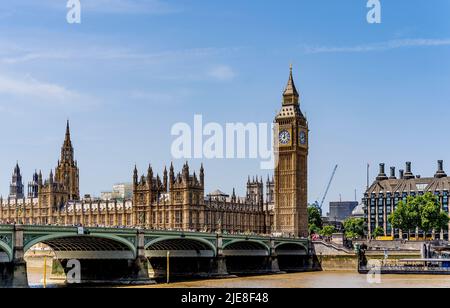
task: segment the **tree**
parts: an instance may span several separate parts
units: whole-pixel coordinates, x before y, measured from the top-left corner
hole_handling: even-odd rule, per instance
[[[389,215],[388,220],[389,222],[393,228],[397,228],[405,231],[409,229],[408,215],[407,212],[407,204],[402,201],[400,201],[397,206],[394,212],[393,211],[391,215]]]
[[[310,235],[315,234],[319,234],[321,230],[321,229],[314,224],[309,224],[309,233]]]
[[[336,230],[334,226],[328,225],[326,226],[324,226],[320,232],[320,235],[324,237],[330,237],[334,234]]]
[[[379,226],[377,227],[376,227],[372,234],[372,237],[376,239],[377,237],[384,236],[385,233],[383,228]]]
[[[311,206],[309,207],[308,208],[308,220],[309,224],[313,224],[322,229],[323,223],[321,215],[321,214],[318,208]]]
[[[312,206],[308,207],[308,220],[309,230],[310,234],[318,234],[322,228],[323,227],[323,223],[322,218],[320,212],[316,207]]]
[[[408,239],[410,236],[410,231],[418,228],[427,233],[436,230],[440,230],[448,226],[449,218],[448,214],[441,210],[441,206],[437,197],[430,193],[426,194],[407,198],[406,202],[402,201],[398,204],[394,212],[389,217],[389,221],[393,227],[408,232]]]
[[[390,216],[389,214],[388,220],[393,228],[397,228],[404,231],[408,231],[408,238],[409,240],[411,230],[415,230],[416,228],[420,226],[420,202],[422,201],[417,198],[409,196],[406,200],[406,202],[402,200],[398,204],[394,212]]]
[[[439,230],[443,229],[448,226],[449,218],[448,214],[441,210],[441,207],[438,198],[430,193],[427,194],[418,198],[420,206],[420,226],[419,224],[420,229],[427,233],[435,230]]]
[[[349,239],[354,239],[362,237],[365,235],[366,227],[365,223],[363,218],[350,218],[346,220],[345,219],[344,224],[345,236]]]

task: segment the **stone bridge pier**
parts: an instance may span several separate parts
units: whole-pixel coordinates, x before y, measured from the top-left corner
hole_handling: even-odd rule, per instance
[[[11,261],[0,263],[0,268],[1,276],[0,287],[24,288],[28,288],[27,268],[26,263],[24,259],[24,231],[22,226],[15,226],[13,235],[9,238],[12,240],[12,256],[10,256]]]

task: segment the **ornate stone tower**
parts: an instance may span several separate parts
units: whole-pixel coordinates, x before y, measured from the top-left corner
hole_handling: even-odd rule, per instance
[[[283,95],[282,107],[275,120],[278,135],[275,141],[275,154],[277,158],[275,168],[275,231],[287,234],[304,237],[308,236],[307,197],[307,193],[308,141],[308,123],[305,117],[300,110],[299,99],[299,95],[295,86],[291,66],[289,79]]]
[[[24,186],[22,181],[22,177],[19,165],[17,163],[14,169],[13,175],[12,176],[12,180],[10,185],[10,189],[9,198],[12,199],[19,199],[24,198]]]
[[[252,204],[257,205],[262,205],[264,200],[263,189],[263,182],[262,177],[260,181],[257,176],[256,179],[254,177],[251,181],[249,176],[247,184],[247,201]]]
[[[157,203],[161,195],[167,191],[166,189],[167,185],[163,183],[166,180],[166,172],[164,172],[163,182],[161,180],[159,174],[155,177],[151,166],[150,164],[147,170],[147,175],[142,175],[140,179],[136,165],[133,174],[133,224],[137,226],[146,227],[151,227],[153,217],[151,208],[152,204]]]
[[[32,182],[31,180],[28,184],[28,198],[36,198],[38,197],[39,187],[39,176],[36,170],[34,174],[33,173]]]
[[[79,185],[79,170],[77,166],[77,163],[74,159],[74,150],[72,146],[70,132],[69,121],[67,121],[66,132],[64,143],[61,150],[61,156],[55,171],[55,182],[63,184],[67,191],[69,200],[80,200]]]

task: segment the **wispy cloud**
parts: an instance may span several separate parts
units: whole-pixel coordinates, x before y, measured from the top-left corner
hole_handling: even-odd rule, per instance
[[[132,61],[139,61],[140,64],[159,63],[162,61],[170,61],[177,60],[188,61],[195,58],[200,59],[207,57],[223,55],[238,51],[241,48],[218,48],[212,47],[172,50],[156,51],[152,52],[135,50],[131,48],[124,48],[116,46],[104,47],[106,46],[77,46],[72,48],[68,45],[61,48],[53,47],[51,50],[44,46],[21,46],[7,42],[0,42],[0,64],[18,64],[28,62],[47,60],[72,60],[117,61],[121,61],[125,60]]]
[[[402,48],[415,47],[429,47],[446,46],[450,46],[450,39],[400,39],[398,40],[392,40],[383,42],[366,44],[351,46],[308,46],[304,47],[304,51],[311,54],[326,53],[354,53],[367,52],[384,51]]]
[[[16,102],[19,101],[25,103],[30,102],[34,102],[37,104],[43,104],[41,103],[64,106],[83,105],[93,103],[95,100],[91,97],[69,89],[63,86],[53,83],[39,81],[30,76],[28,76],[21,78],[0,74],[0,93],[3,98],[7,97]],[[5,104],[6,102],[2,102],[0,104]]]
[[[82,9],[82,12],[88,12],[104,14],[170,14],[182,11],[181,7],[172,5],[173,4],[163,0],[80,0]],[[16,0],[5,2],[5,6],[0,3],[0,8],[4,7],[10,9],[16,7],[21,8],[47,8],[57,10],[66,10],[67,0],[43,0],[39,1],[31,0]]]
[[[208,76],[220,81],[225,81],[232,80],[235,76],[236,74],[233,69],[229,66],[225,65],[220,65],[213,68],[208,72]]]
[[[90,1],[82,3],[84,10],[102,13],[121,14],[168,14],[180,12],[181,8],[173,6],[173,5],[163,1],[159,0],[90,0]]]

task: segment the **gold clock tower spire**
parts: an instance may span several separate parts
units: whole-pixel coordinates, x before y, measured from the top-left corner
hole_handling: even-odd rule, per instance
[[[277,158],[275,168],[275,230],[286,235],[291,235],[303,237],[308,237],[307,196],[307,184],[308,150],[309,150],[308,139],[309,130],[307,121],[300,109],[299,99],[299,95],[294,82],[292,65],[291,64],[289,79],[283,94],[283,98],[282,107],[275,119],[278,134],[274,149]]]

